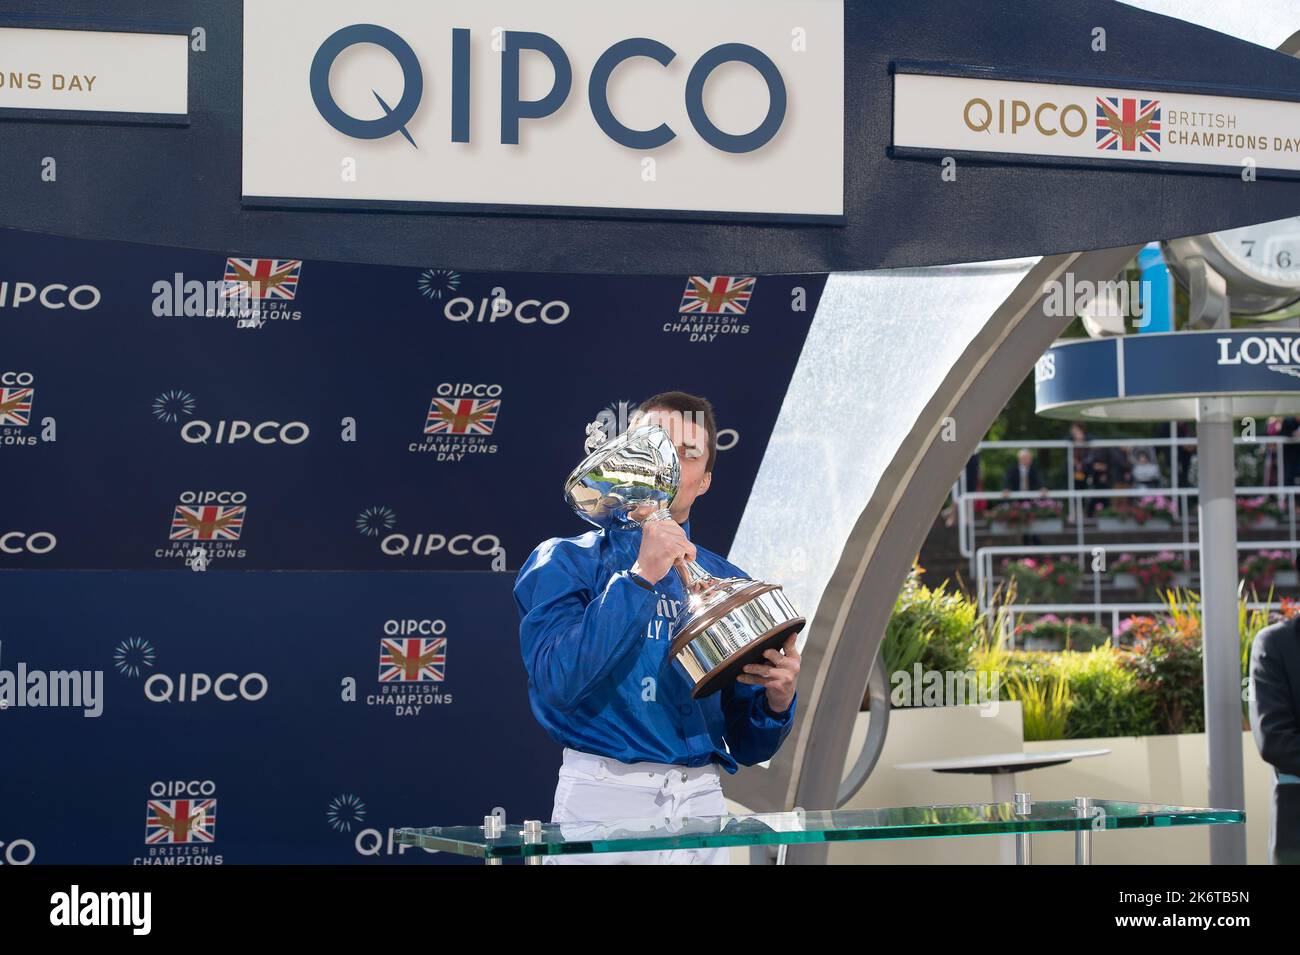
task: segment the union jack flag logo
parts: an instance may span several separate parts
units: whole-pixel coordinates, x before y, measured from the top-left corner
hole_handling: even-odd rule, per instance
[[[1159,100],[1112,97],[1097,97],[1097,146],[1098,150],[1154,152],[1161,152],[1161,109]]]
[[[175,800],[150,800],[147,805],[146,844],[170,843],[212,843],[215,839],[216,799],[179,799]]]
[[[302,265],[302,260],[227,258],[222,293],[224,297],[238,296],[256,299],[272,299],[291,300],[295,297]]]
[[[381,641],[378,678],[380,682],[439,682],[445,679],[446,649],[447,637],[430,638],[386,639]]]
[[[10,425],[25,426],[29,424],[34,389],[29,387],[23,388],[0,388],[0,425]]]
[[[682,314],[707,314],[740,315],[745,314],[756,284],[756,277],[711,276],[690,276],[678,311]]]
[[[426,419],[424,434],[462,434],[491,435],[499,412],[500,399],[445,399],[434,397],[432,401]]]
[[[175,509],[171,525],[170,540],[239,540],[246,509],[246,505],[230,506],[211,505],[199,506],[178,505]]]

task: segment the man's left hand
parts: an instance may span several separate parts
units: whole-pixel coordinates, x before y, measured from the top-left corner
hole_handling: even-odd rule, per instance
[[[765,686],[768,707],[774,713],[784,713],[792,703],[796,690],[797,679],[800,666],[800,654],[796,648],[797,634],[792,634],[785,642],[782,650],[768,649],[763,656],[770,662],[747,664],[737,678],[738,682]]]

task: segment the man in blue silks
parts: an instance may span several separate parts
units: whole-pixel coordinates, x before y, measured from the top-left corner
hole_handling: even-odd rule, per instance
[[[718,445],[714,411],[706,398],[669,391],[642,402],[631,425],[660,424],[673,440],[680,460],[680,484],[670,508],[671,521],[656,521],[612,535],[596,529],[575,537],[547,539],[532,552],[518,574],[513,593],[521,615],[520,640],[533,713],[550,736],[564,747],[551,822],[560,823],[656,820],[660,826],[687,817],[726,814],[719,774],[771,759],[789,733],[795,714],[799,660],[795,635],[780,650],[767,650],[765,662],[747,665],[734,683],[707,698],[691,699],[692,681],[670,653],[670,626],[685,602],[685,590],[672,564],[678,559],[695,560],[709,573],[723,577],[748,577],[740,568],[690,541],[690,507],[709,488]],[[545,862],[727,864],[730,849],[712,848],[650,853],[605,853],[545,857]]]

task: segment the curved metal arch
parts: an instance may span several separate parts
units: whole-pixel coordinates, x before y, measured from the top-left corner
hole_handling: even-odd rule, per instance
[[[841,787],[853,725],[900,587],[951,484],[988,428],[1040,356],[1070,322],[1072,316],[1051,316],[1045,309],[1045,287],[1073,273],[1074,283],[1113,280],[1140,246],[1049,256],[1035,265],[972,340],[928,402],[887,467],[847,541],[812,621],[811,631],[818,636],[802,651],[801,698],[807,701],[790,739],[763,773],[745,773],[726,788],[730,797],[757,811],[780,811],[792,806],[835,806]],[[822,864],[828,852],[825,845],[792,846],[786,861],[798,864]],[[956,424],[957,440],[941,441],[941,432],[949,418]]]

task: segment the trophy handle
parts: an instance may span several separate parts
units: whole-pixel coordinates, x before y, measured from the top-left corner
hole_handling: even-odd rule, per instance
[[[688,561],[682,558],[678,558],[673,565],[681,580],[684,589],[687,594],[696,594],[707,590],[715,583],[715,578],[696,561]],[[673,519],[668,508],[662,506],[640,522],[642,526],[648,523]]]

